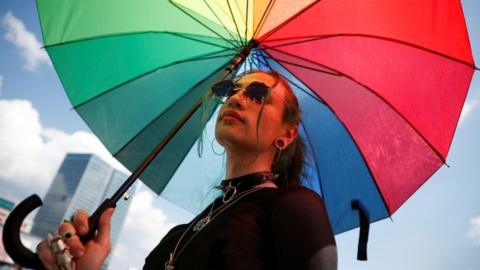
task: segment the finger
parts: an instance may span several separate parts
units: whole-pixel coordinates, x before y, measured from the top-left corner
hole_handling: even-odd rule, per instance
[[[70,252],[75,259],[78,259],[82,257],[85,253],[85,247],[78,236],[79,235],[73,235],[70,239],[63,241],[69,246]]]
[[[110,245],[110,238],[111,218],[114,212],[114,208],[109,208],[102,214],[99,221],[98,232],[96,242],[102,246],[107,247],[111,246]]]
[[[61,224],[59,228],[58,233],[62,238],[67,246],[69,247],[70,252],[74,257],[78,259],[78,258],[82,257],[85,251],[85,248],[83,244],[80,240],[77,234],[74,226],[71,222],[67,221],[65,221],[65,222]]]
[[[56,264],[54,255],[52,251],[48,246],[48,245],[47,241],[41,241],[37,246],[36,251],[39,258],[45,268],[51,270],[49,269],[53,269]]]
[[[60,225],[58,231],[58,233],[62,238],[67,239],[71,238],[71,237],[77,233],[75,228],[73,224],[72,223],[68,221],[65,221],[61,224]]]
[[[89,229],[88,222],[89,215],[87,211],[84,209],[78,209],[74,214],[73,219],[73,223],[76,229],[78,235],[85,235],[87,234]]]

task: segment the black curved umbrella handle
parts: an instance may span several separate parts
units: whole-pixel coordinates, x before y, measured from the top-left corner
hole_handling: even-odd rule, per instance
[[[5,250],[13,260],[20,265],[28,268],[37,269],[45,269],[38,256],[38,255],[27,248],[23,245],[20,239],[20,228],[25,217],[35,209],[43,204],[42,201],[38,195],[34,194],[29,197],[16,206],[8,216],[5,222],[3,230],[3,242]]]
[[[42,205],[42,201],[38,195],[34,194],[24,200],[13,209],[6,219],[3,230],[3,242],[5,250],[15,262],[22,266],[33,269],[45,269],[38,256],[38,255],[27,248],[22,243],[20,237],[20,229],[24,219],[29,214],[34,210]],[[115,201],[111,199],[106,199],[89,218],[89,231],[86,235],[81,237],[81,241],[84,243],[93,238],[98,227],[98,223],[101,215],[106,209],[115,207]]]

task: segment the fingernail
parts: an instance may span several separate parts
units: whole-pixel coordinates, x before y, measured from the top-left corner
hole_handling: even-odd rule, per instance
[[[77,259],[81,258],[84,254],[84,251],[79,250],[74,253],[76,254],[73,254],[74,258]]]

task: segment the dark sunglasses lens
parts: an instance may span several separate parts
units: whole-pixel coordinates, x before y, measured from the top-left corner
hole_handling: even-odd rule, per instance
[[[233,81],[229,80],[225,80],[217,83],[212,86],[212,93],[217,97],[223,98],[224,97],[230,97],[234,92],[234,85]]]
[[[254,82],[247,86],[245,90],[244,95],[251,99],[255,102],[260,103],[262,103],[267,95],[269,90],[268,86],[261,82]]]

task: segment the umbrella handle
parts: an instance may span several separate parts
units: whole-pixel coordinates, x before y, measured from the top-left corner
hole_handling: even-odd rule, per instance
[[[85,244],[95,236],[95,232],[97,231],[100,218],[104,211],[108,209],[109,208],[113,208],[117,207],[115,201],[110,198],[106,198],[103,202],[95,211],[89,218],[88,222],[89,224],[89,231],[84,235],[80,236],[80,239],[83,244]]]
[[[8,216],[5,222],[3,230],[3,243],[5,250],[12,259],[12,260],[22,266],[33,269],[45,269],[37,254],[33,252],[22,244],[20,237],[20,228],[26,216],[34,210],[44,204],[38,195],[34,194],[24,200],[17,205]],[[80,237],[81,241],[85,243],[93,238],[98,227],[99,220],[102,213],[109,208],[115,207],[115,201],[109,198],[108,198],[99,206],[89,219],[89,232],[85,235]]]
[[[6,219],[3,230],[3,243],[5,250],[14,261],[24,267],[35,269],[45,269],[37,254],[25,247],[20,240],[20,229],[25,217],[35,209],[43,204],[42,201],[38,195],[34,194],[24,200],[13,209]]]

